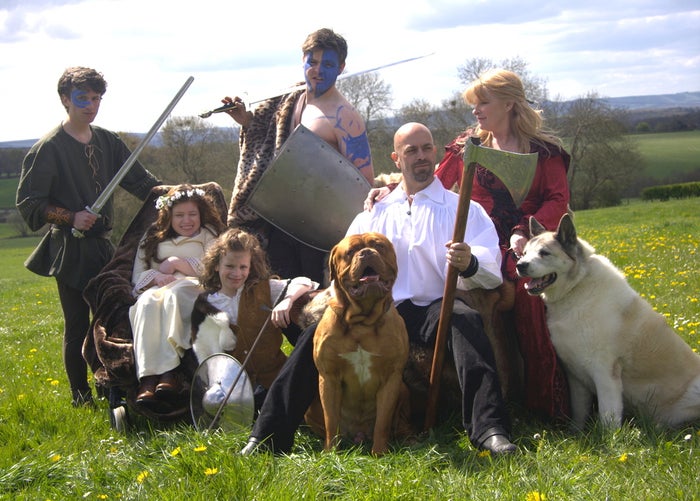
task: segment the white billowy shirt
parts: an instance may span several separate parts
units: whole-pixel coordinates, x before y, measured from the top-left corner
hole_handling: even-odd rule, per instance
[[[416,193],[411,206],[401,184],[381,201],[375,204],[371,212],[366,211],[357,215],[345,235],[364,233],[372,231],[384,234],[393,244],[397,255],[398,275],[393,288],[393,294],[395,305],[409,298],[417,306],[424,306],[443,296],[448,267],[445,244],[453,238],[459,195],[444,188],[436,177],[429,186]],[[457,288],[464,290],[475,288],[493,289],[502,283],[501,254],[498,243],[498,236],[492,221],[481,205],[471,201],[464,241],[470,245],[472,254],[479,260],[479,267],[476,274],[468,278],[458,277]]]

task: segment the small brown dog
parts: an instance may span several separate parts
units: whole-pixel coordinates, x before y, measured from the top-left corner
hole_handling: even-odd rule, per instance
[[[394,430],[401,429],[399,422],[407,422],[408,391],[402,380],[402,374],[407,360],[409,347],[407,331],[403,320],[393,305],[392,290],[397,274],[397,262],[393,245],[384,235],[377,233],[366,233],[346,237],[332,249],[329,262],[331,280],[331,297],[315,332],[314,341],[314,360],[319,372],[319,391],[325,431],[325,450],[331,450],[344,435],[357,443],[372,436],[372,453],[379,456],[387,451],[389,439],[397,434]]]

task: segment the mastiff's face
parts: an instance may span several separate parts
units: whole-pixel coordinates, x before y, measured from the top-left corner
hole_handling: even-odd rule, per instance
[[[398,271],[396,255],[392,244],[383,234],[372,232],[347,236],[332,249],[330,257],[330,270],[331,278],[335,283],[337,294],[336,300],[346,307],[350,304],[367,307],[380,300],[392,302],[391,292]]]

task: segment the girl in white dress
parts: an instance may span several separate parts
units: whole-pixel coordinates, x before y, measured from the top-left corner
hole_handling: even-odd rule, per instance
[[[167,401],[180,393],[182,384],[176,369],[184,352],[191,347],[190,338],[190,315],[195,299],[201,291],[196,277],[203,271],[202,258],[206,250],[225,227],[210,197],[201,189],[185,184],[176,187],[157,199],[156,207],[159,211],[157,219],[149,228],[140,242],[132,273],[133,292],[138,299],[129,312],[133,335],[133,346],[137,373],[140,383],[136,399],[137,405],[143,405],[155,411],[162,411],[167,405]]]

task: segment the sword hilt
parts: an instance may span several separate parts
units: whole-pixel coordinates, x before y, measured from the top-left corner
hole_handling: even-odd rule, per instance
[[[76,238],[84,238],[84,233],[76,228],[72,227],[71,230],[72,235]],[[86,210],[99,218],[102,215],[97,212],[94,211],[91,207],[87,206],[86,205],[85,210]]]

